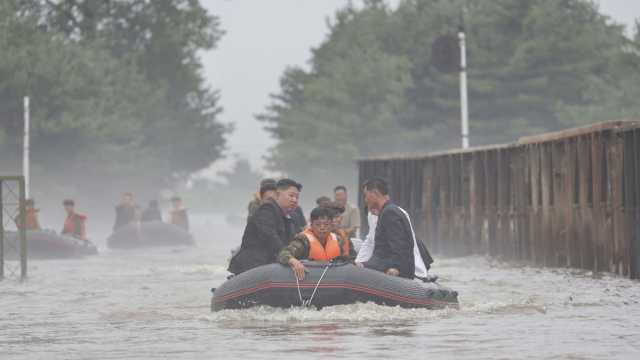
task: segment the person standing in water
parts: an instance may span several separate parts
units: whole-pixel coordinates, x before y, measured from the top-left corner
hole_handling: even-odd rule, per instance
[[[115,232],[121,228],[131,223],[135,223],[139,217],[139,208],[135,203],[133,194],[131,192],[127,192],[122,194],[121,201],[119,205],[117,205],[115,209],[116,215],[115,224],[114,222],[113,231]]]
[[[179,227],[185,230],[185,231],[189,231],[189,219],[188,215],[187,210],[183,205],[182,199],[178,196],[174,196],[171,200],[173,208],[170,213],[170,223]]]
[[[80,214],[75,211],[75,204],[74,200],[68,199],[63,201],[63,205],[67,216],[64,222],[63,228],[61,234],[71,236],[81,240],[88,241],[86,233],[86,224],[87,216]]]

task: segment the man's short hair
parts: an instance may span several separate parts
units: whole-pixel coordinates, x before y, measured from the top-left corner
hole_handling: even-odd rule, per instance
[[[340,191],[344,191],[345,193],[347,192],[347,188],[343,185],[339,185],[334,188],[334,193]]]
[[[129,197],[133,197],[133,193],[131,192],[125,192],[121,195]]]
[[[270,182],[265,182],[264,179],[261,183],[259,191],[261,197],[268,191],[276,191],[277,189],[276,183],[274,179]]]
[[[171,199],[172,202],[175,202],[182,201],[181,197],[177,196],[173,196]]]
[[[31,199],[26,199],[25,201],[25,205],[32,206],[36,205],[35,204],[35,203],[34,199],[30,198]]]
[[[324,204],[330,203],[331,201],[332,200],[328,197],[326,196],[322,196],[316,199],[316,203],[318,206],[322,206]]]
[[[332,219],[337,217],[345,212],[345,207],[338,203],[334,201],[335,202],[331,202],[325,207],[329,210]]]
[[[63,206],[74,206],[75,204],[74,200],[70,199],[65,199],[63,202]]]
[[[275,179],[270,178],[266,178],[260,181],[260,187],[264,186],[268,184],[273,184],[275,186],[277,182]]]
[[[386,180],[382,178],[378,177],[372,177],[364,182],[363,187],[364,190],[369,191],[377,191],[382,195],[388,195],[389,193],[389,186]]]
[[[282,191],[288,190],[289,188],[294,187],[299,191],[303,190],[302,189],[302,185],[297,182],[293,180],[288,178],[283,178],[285,179],[281,179],[276,183],[277,190]]]
[[[310,221],[312,222],[319,219],[324,218],[329,219],[329,220],[333,218],[329,209],[325,207],[316,207],[311,211],[310,216]]]

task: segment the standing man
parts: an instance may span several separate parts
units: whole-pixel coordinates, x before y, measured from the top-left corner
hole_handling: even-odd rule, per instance
[[[292,179],[282,179],[275,184],[277,189],[275,198],[263,202],[253,215],[249,217],[247,224],[245,228],[240,249],[232,258],[228,270],[234,274],[238,274],[259,266],[276,262],[277,256],[281,249],[287,245],[296,233],[291,215],[298,207],[301,185]]]
[[[41,230],[38,217],[39,209],[35,208],[35,201],[32,199],[27,199],[25,202],[25,230]],[[15,222],[18,229],[22,228],[20,214],[15,218]]]
[[[276,189],[276,180],[268,178],[262,180],[259,186],[259,190],[254,196],[248,206],[248,217],[251,217],[264,201],[275,197]]]
[[[339,185],[334,188],[334,200],[346,209],[342,217],[341,228],[345,230],[350,237],[357,237],[357,232],[360,226],[360,216],[359,209],[349,204],[348,201],[347,190],[345,186]]]
[[[187,210],[184,206],[182,199],[178,196],[173,196],[171,200],[173,208],[170,213],[170,223],[183,229],[186,231],[189,231],[189,220]]]
[[[114,232],[125,226],[138,220],[138,208],[135,203],[133,194],[131,192],[127,192],[122,194],[121,201],[119,205],[117,205],[115,209],[116,213],[116,219],[113,228]]]
[[[75,212],[75,203],[72,199],[68,199],[63,201],[63,205],[67,216],[64,222],[62,234],[74,237],[81,240],[88,241],[86,234],[86,216]]]
[[[375,234],[375,242],[372,256],[363,266],[391,275],[411,279],[415,277],[425,279],[430,265],[433,261],[422,242],[417,240],[408,215],[405,210],[392,203],[389,194],[389,188],[387,182],[380,178],[371,178],[364,183],[363,188],[365,201],[371,211],[379,214]]]

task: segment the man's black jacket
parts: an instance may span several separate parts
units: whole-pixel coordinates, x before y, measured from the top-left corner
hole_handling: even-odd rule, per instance
[[[372,257],[378,259],[388,267],[385,271],[389,268],[395,268],[399,270],[401,277],[409,278],[413,278],[415,273],[414,242],[411,226],[407,217],[399,207],[391,202],[387,202],[383,207],[379,216],[375,234],[375,244]],[[425,264],[428,269],[433,260],[422,242],[416,238],[418,249]]]
[[[276,262],[277,256],[280,250],[286,246],[295,234],[291,220],[284,213],[278,204],[272,200],[268,200],[261,205],[252,216],[249,217],[243,236],[240,250],[232,258],[228,269],[231,273],[238,274],[258,266]]]

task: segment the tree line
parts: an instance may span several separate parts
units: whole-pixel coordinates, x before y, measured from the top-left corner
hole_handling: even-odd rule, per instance
[[[68,194],[90,194],[98,196],[111,189],[157,191],[209,165],[221,156],[225,145],[225,135],[232,129],[220,122],[219,93],[205,82],[198,52],[213,49],[223,33],[218,18],[211,14],[196,0],[118,1],[92,0],[5,0],[0,3],[0,166],[6,174],[7,169],[19,169],[22,138],[22,97],[31,96],[33,174],[37,188],[51,192],[58,190]]]
[[[640,115],[640,106],[635,99],[640,98],[640,38],[637,28],[632,38],[626,37],[624,27],[601,13],[594,2],[583,0],[502,0],[482,1],[460,0],[403,0],[394,9],[381,0],[365,0],[361,6],[350,5],[339,11],[330,22],[328,37],[312,51],[309,69],[290,67],[282,74],[279,93],[273,95],[271,103],[258,118],[278,141],[269,155],[270,166],[307,182],[315,182],[320,186],[329,178],[352,182],[355,177],[354,159],[385,153],[423,152],[458,147],[460,143],[460,121],[458,73],[441,72],[436,65],[439,54],[433,53],[434,41],[441,36],[455,35],[463,20],[467,37],[469,90],[472,145],[510,142],[524,135],[549,131],[610,119],[628,118]]]

